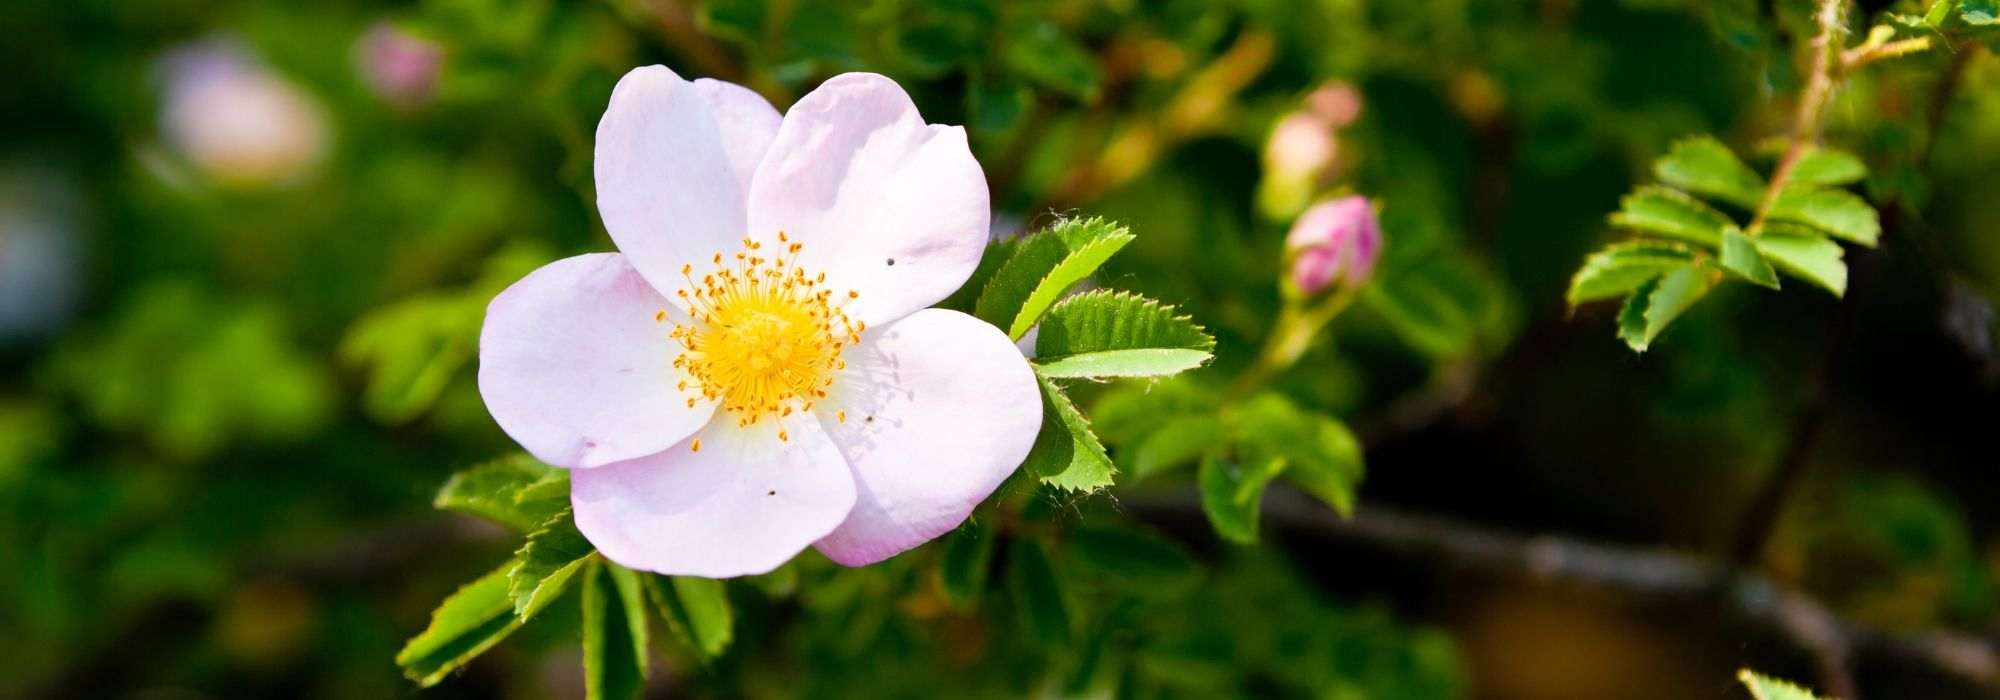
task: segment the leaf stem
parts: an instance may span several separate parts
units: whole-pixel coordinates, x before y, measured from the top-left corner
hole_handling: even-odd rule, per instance
[[[1357,296],[1358,288],[1344,286],[1315,304],[1307,304],[1302,300],[1288,295],[1256,361],[1239,376],[1225,396],[1231,400],[1245,397],[1267,384],[1271,378],[1293,366],[1308,349],[1321,330],[1351,304]]]

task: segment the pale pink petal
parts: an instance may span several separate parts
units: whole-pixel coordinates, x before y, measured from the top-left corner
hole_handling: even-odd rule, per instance
[[[1007,337],[993,326],[956,311],[927,308],[865,334],[860,345],[847,354],[848,369],[836,379],[834,393],[814,410],[853,470],[857,493],[856,505],[844,524],[816,545],[828,558],[855,567],[883,560],[954,529],[1023,462],[1040,426],[1042,404],[1031,368]]]
[[[928,125],[897,83],[877,74],[850,73],[835,77],[801,99],[788,111],[750,190],[750,231],[763,240],[785,230],[805,246],[798,263],[809,272],[825,272],[833,289],[857,289],[861,296],[846,308],[850,316],[876,326],[937,302],[956,290],[976,267],[989,235],[990,204],[985,176],[968,148],[962,127]]]
[[[656,455],[573,474],[572,502],[577,528],[609,559],[627,567],[667,574],[720,578],[767,573],[837,527],[855,503],[855,485],[837,449],[812,421],[796,415],[786,425],[786,440],[777,439],[778,426],[770,418],[743,429],[729,419],[717,420],[695,436],[702,441],[699,452],[688,441]]]
[[[702,90],[663,66],[646,66],[629,71],[616,85],[596,133],[594,168],[599,212],[611,238],[641,274],[671,299],[685,285],[680,270],[684,264],[708,262],[715,253],[736,251],[746,231],[745,197],[731,153],[753,139],[726,136]]]
[[[708,105],[721,134],[725,151],[742,193],[748,194],[752,177],[776,135],[781,122],[781,115],[769,102],[752,90],[736,84],[707,78],[691,81],[697,93]]]
[[[668,335],[678,314],[619,254],[601,253],[561,259],[534,271],[496,296],[489,306],[480,336],[478,386],[489,410],[502,429],[538,459],[560,467],[586,468],[658,453],[706,424],[714,409],[711,403],[699,400],[692,408],[676,385],[684,376],[671,365],[680,348]]]

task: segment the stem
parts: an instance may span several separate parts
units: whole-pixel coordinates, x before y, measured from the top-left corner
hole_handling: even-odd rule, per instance
[[[1294,365],[1309,348],[1321,330],[1352,303],[1358,294],[1355,288],[1344,286],[1317,304],[1307,306],[1294,299],[1287,299],[1257,359],[1233,384],[1225,396],[1230,399],[1240,399],[1261,388],[1273,377]]]
[[[1821,112],[1832,93],[1840,63],[1835,60],[1838,53],[1836,39],[1843,29],[1842,12],[1845,0],[1822,0],[1815,14],[1819,32],[1811,42],[1812,58],[1808,81],[1797,105],[1788,146],[1774,172],[1746,234],[1755,235],[1760,231],[1770,210],[1790,178],[1799,159],[1818,143]]]

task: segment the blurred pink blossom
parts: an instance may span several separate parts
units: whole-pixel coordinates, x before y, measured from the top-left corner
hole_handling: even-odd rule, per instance
[[[1381,249],[1382,235],[1372,206],[1365,197],[1354,195],[1319,203],[1310,208],[1297,219],[1288,236],[1286,246],[1291,262],[1290,272],[1292,284],[1304,294],[1315,295],[1337,284],[1353,289],[1364,284],[1371,275]]]
[[[163,59],[164,85],[161,125],[164,141],[209,176],[232,185],[262,184],[295,178],[315,165],[325,153],[329,141],[325,114],[319,104],[294,83],[271,70],[238,43],[227,39],[198,42],[172,51]]]
[[[364,82],[379,96],[399,109],[416,109],[428,104],[434,96],[444,57],[443,47],[437,43],[400,28],[385,20],[377,23],[361,36],[356,45],[356,60]]]

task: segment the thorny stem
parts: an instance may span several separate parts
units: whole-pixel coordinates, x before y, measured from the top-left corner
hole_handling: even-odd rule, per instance
[[[1821,0],[1815,16],[1819,31],[1811,43],[1812,59],[1808,81],[1797,105],[1788,146],[1771,178],[1746,234],[1755,235],[1759,233],[1771,209],[1790,178],[1799,159],[1818,144],[1821,112],[1830,98],[1841,63],[1835,60],[1839,54],[1837,40],[1844,29],[1841,15],[1846,0]]]

